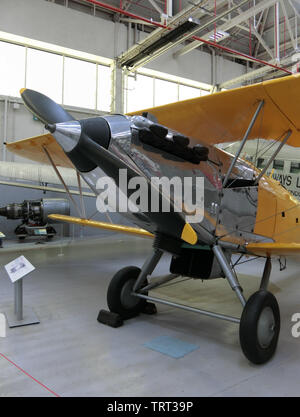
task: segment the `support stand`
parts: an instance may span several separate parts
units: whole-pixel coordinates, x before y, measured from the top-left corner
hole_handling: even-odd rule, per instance
[[[23,307],[23,279],[20,279],[14,283],[14,310],[10,310],[5,314],[7,319],[8,325],[11,328],[25,326],[35,324],[39,324],[40,322],[35,314],[31,309]]]

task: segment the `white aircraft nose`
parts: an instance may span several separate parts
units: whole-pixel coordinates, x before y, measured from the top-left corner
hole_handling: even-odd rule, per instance
[[[82,131],[80,123],[77,121],[69,121],[55,124],[47,125],[46,128],[52,135],[63,149],[67,153],[72,151],[75,148],[79,141]]]

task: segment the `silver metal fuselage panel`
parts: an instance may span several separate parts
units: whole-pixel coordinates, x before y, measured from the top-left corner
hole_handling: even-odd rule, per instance
[[[104,117],[111,128],[111,140],[108,150],[137,172],[137,175],[143,176],[149,180],[153,177],[166,177],[170,179],[176,176],[182,179],[186,177],[202,177],[204,181],[204,203],[205,215],[201,224],[192,224],[201,239],[202,232],[207,231],[210,235],[219,231],[221,224],[222,230],[233,235],[241,241],[249,240],[257,240],[257,236],[252,235],[256,217],[257,197],[257,187],[243,187],[222,189],[222,172],[218,165],[218,155],[211,146],[212,159],[217,163],[205,162],[194,164],[168,154],[150,146],[146,146],[140,142],[131,140],[133,131],[136,127],[131,117],[120,115],[109,115]],[[253,170],[245,161],[238,160],[233,173],[233,178],[253,179]],[[143,216],[137,216],[131,213],[122,213],[139,225],[148,230],[152,229],[149,222],[143,223],[147,219]],[[221,151],[228,165],[229,165],[232,157],[227,153]],[[207,242],[206,235],[203,240]]]

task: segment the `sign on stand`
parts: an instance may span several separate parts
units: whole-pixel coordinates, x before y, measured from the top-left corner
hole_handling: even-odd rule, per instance
[[[14,310],[8,311],[6,314],[8,325],[10,328],[23,326],[33,324],[38,324],[39,321],[35,314],[31,309],[27,308],[23,308],[23,278],[32,272],[36,268],[22,255],[9,263],[5,265],[5,269],[11,281],[14,285]]]

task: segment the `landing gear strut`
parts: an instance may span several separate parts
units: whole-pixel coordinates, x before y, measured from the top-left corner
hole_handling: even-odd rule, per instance
[[[141,269],[132,266],[124,268],[115,274],[109,286],[107,296],[107,302],[110,312],[100,311],[100,322],[116,327],[122,324],[124,320],[136,316],[142,312],[146,312],[148,307],[154,306],[148,310],[157,312],[154,303],[159,303],[197,313],[211,317],[236,323],[240,326],[239,330],[240,342],[243,353],[249,361],[255,364],[262,364],[271,359],[275,352],[277,345],[280,329],[280,314],[278,304],[274,296],[267,290],[271,269],[271,261],[267,257],[259,291],[252,295],[247,302],[244,296],[242,288],[231,265],[227,258],[221,245],[214,245],[212,250],[230,286],[237,296],[243,307],[241,318],[234,317],[218,313],[212,312],[147,295],[149,291],[179,277],[174,273],[148,283],[148,277],[152,274],[162,255],[164,250],[154,246],[153,251]]]

